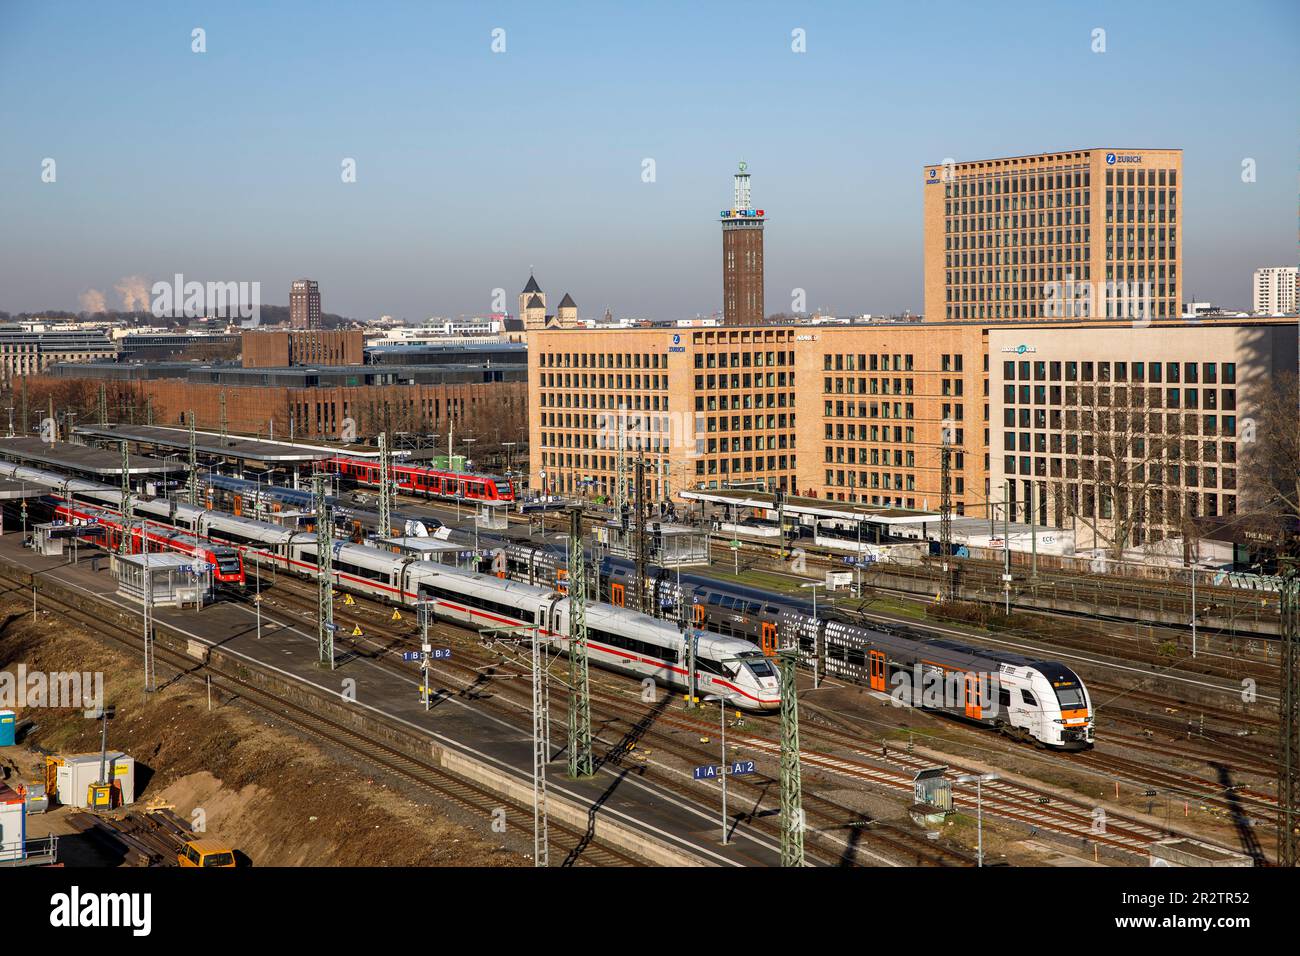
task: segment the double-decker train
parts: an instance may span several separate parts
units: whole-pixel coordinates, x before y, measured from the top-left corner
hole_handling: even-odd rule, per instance
[[[986,726],[1012,737],[1063,750],[1086,749],[1094,743],[1093,710],[1089,694],[1080,677],[1064,664],[882,625],[859,623],[836,611],[783,594],[674,570],[650,567],[645,584],[645,605],[673,617],[686,617],[699,627],[753,642],[768,656],[785,647],[796,647],[804,664],[820,659],[823,672],[898,697],[902,702],[940,711]],[[497,541],[501,554],[496,565],[509,577],[543,586],[566,584],[567,554],[553,546]],[[623,605],[635,592],[635,563],[607,556],[599,564],[599,594],[613,605]],[[929,697],[914,692],[917,685],[957,685],[957,692]]]
[[[453,471],[397,462],[390,467],[390,479],[398,488],[411,494],[428,498],[438,498],[511,502],[515,500],[514,487],[507,478],[495,475]],[[316,468],[350,479],[360,485],[378,487],[380,483],[380,464],[375,460],[344,456],[335,456],[316,463]]]
[[[206,541],[192,534],[155,522],[144,520],[138,524],[133,523],[126,531],[129,553],[168,551],[186,555],[208,565],[215,581],[228,586],[243,586],[245,582],[243,562],[238,548]],[[103,508],[64,500],[52,494],[48,502],[55,518],[76,526],[93,526],[104,529],[105,539],[101,542],[105,547],[116,548],[124,535],[120,514]]]
[[[429,605],[435,616],[471,628],[538,628],[541,637],[564,654],[569,650],[569,598],[555,589],[453,568],[363,545],[337,540],[333,546],[332,577],[338,589],[364,594],[401,606]],[[589,660],[594,665],[679,688],[687,688],[687,632],[694,642],[696,694],[711,694],[740,709],[764,713],[780,708],[779,683],[774,666],[751,641],[692,628],[686,632],[672,623],[623,607],[591,602],[586,609]],[[196,538],[213,548],[227,546],[241,555],[244,561],[309,578],[317,576],[316,533],[164,500],[143,498],[132,500],[133,514],[152,516],[172,526],[172,532]],[[120,488],[1,462],[0,474],[45,485],[59,497],[74,496],[120,508]],[[65,504],[88,515],[90,506],[68,499]],[[115,525],[119,519],[110,511],[104,512]]]

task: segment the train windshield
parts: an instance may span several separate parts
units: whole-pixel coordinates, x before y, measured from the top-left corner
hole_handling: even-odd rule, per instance
[[[1062,709],[1077,709],[1087,706],[1081,688],[1077,686],[1070,687],[1056,687],[1055,691]]]
[[[744,659],[744,663],[758,678],[775,677],[776,671],[769,661],[760,653],[751,655],[741,655]]]

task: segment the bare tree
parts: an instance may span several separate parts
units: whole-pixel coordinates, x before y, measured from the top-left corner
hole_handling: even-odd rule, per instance
[[[1239,422],[1241,512],[1247,524],[1258,531],[1293,542],[1300,533],[1300,382],[1294,372],[1284,372],[1261,384],[1253,416]]]
[[[1140,384],[1100,382],[1066,386],[1064,424],[1065,481],[1057,481],[1054,493],[1059,514],[1076,519],[1115,560],[1121,559],[1125,550],[1179,522],[1183,509],[1178,488],[1182,486],[1185,462],[1183,437],[1189,429],[1180,410],[1164,408],[1161,389]]]

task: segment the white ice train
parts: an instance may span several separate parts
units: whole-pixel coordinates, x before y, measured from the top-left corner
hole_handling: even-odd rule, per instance
[[[461,570],[349,542],[334,542],[333,577],[338,587],[407,607],[431,600],[435,616],[475,629],[537,626],[551,644],[567,654],[569,642],[569,598],[553,589]],[[685,636],[675,625],[633,610],[592,602],[586,612],[589,661],[598,666],[681,689],[687,686]],[[239,548],[246,562],[314,578],[317,569],[316,534],[164,500],[136,499],[132,509],[198,535]],[[736,708],[757,712],[780,709],[777,671],[756,645],[744,639],[695,630],[696,693],[717,696]],[[9,463],[0,463],[0,475],[44,484],[57,496],[70,495],[120,507],[120,489]]]

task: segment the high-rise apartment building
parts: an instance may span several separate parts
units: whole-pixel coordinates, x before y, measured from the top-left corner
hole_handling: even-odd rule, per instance
[[[1253,310],[1256,314],[1267,315],[1288,315],[1297,311],[1297,289],[1300,282],[1300,268],[1292,266],[1258,268],[1254,273],[1253,294]]]
[[[1170,319],[1179,316],[1181,299],[1181,150],[1103,149],[1063,151],[958,163],[949,161],[924,167],[924,316],[927,321],[1014,321],[1069,318]]]
[[[734,178],[732,208],[721,211],[723,243],[723,316],[725,325],[749,325],[761,322],[765,318],[764,299],[763,232],[766,212],[752,207],[750,179],[745,162],[741,162]]]
[[[321,300],[317,281],[308,279],[293,280],[290,297],[290,324],[292,329],[319,329],[321,325]]]

